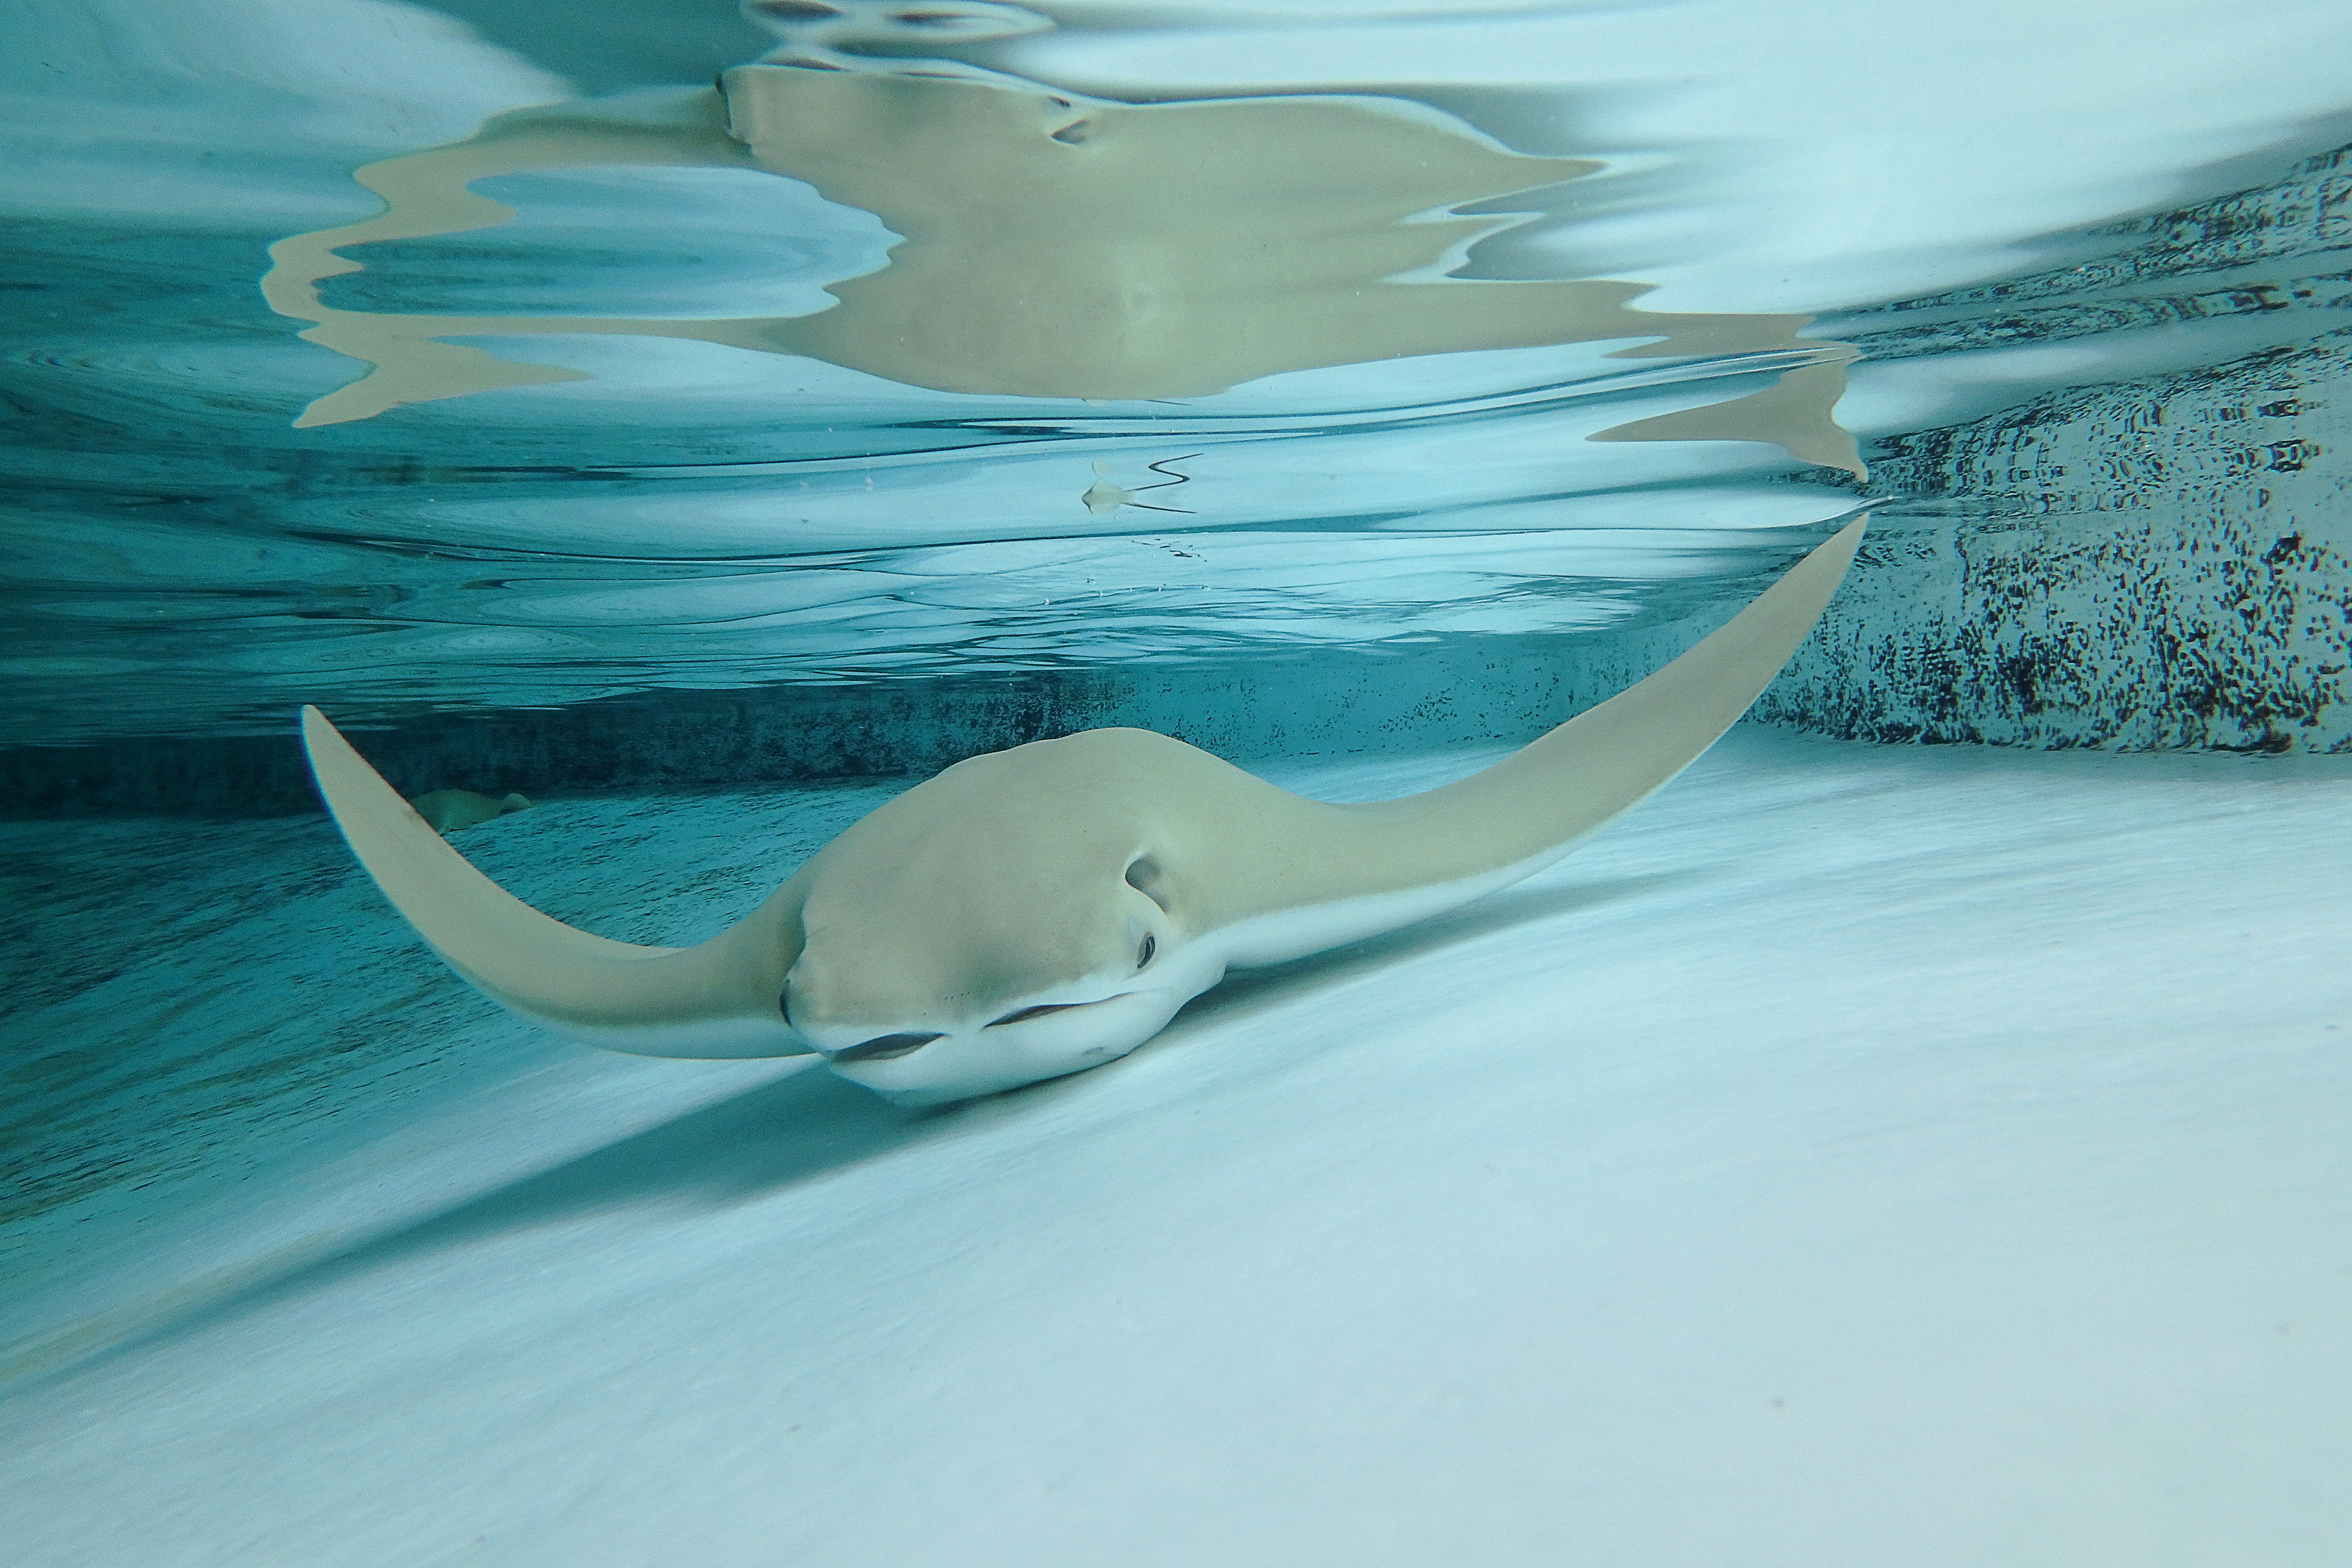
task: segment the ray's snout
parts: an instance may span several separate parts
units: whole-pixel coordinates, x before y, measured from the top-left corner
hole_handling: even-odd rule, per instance
[[[895,1059],[910,1054],[944,1037],[940,1033],[908,1033],[886,1034],[828,1055],[829,1061],[837,1064]]]

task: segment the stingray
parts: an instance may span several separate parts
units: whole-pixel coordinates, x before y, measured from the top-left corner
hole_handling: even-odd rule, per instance
[[[1281,963],[1406,926],[1504,888],[1556,863],[1582,838],[1668,783],[1740,717],[1813,627],[1849,566],[1864,525],[1859,519],[1818,547],[1718,630],[1654,674],[1468,778],[1403,799],[1341,805],[1298,797],[1181,741],[1136,729],[1093,730],[965,760],[889,801],[835,837],[748,916],[707,942],[683,949],[611,942],[540,914],[479,873],[393,790],[315,707],[302,710],[303,732],[320,792],[355,855],[394,906],[459,975],[495,1001],[577,1041],[636,1055],[698,1058],[823,1054],[832,1070],[899,1102],[932,1105],[1097,1067],[1134,1050],[1231,969]]]

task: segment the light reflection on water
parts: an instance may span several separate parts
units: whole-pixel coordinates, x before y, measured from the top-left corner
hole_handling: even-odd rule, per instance
[[[2166,236],[2064,231],[2185,184],[2227,191],[2319,137],[2336,90],[2298,64],[2169,105],[2086,78],[2073,106],[2030,98],[2054,66],[1941,22],[1939,47],[1977,49],[1915,86],[1915,111],[1862,175],[1860,117],[1886,98],[1865,40],[1839,66],[1764,5],[1197,8],[1149,16],[1096,5],[752,5],[781,42],[713,87],[656,87],[630,72],[627,26],[551,62],[614,91],[584,100],[513,51],[547,37],[526,5],[461,7],[494,44],[422,7],[346,0],[292,26],[259,0],[222,0],[166,19],[120,5],[36,7],[23,22],[48,74],[15,67],[9,120],[19,146],[6,375],[17,412],[5,682],[10,742],[276,730],[298,700],[353,715],[552,702],[650,689],[902,677],[1641,625],[1734,595],[1864,497],[1851,438],[1831,419],[1855,344],[1870,354],[1841,417],[1875,442],[2131,366],[2154,328],[2207,364],[2322,331],[2340,292],[2294,285],[2344,241],[2326,220],[2250,255],[2245,247]],[[2190,25],[2132,46],[2151,83],[2341,23],[2291,6],[2258,24]],[[1924,296],[1920,290],[2039,254],[2067,260],[2016,284]],[[1994,183],[1965,148],[2017,154],[2038,142],[2050,155]],[[1759,104],[1779,104],[1779,140],[1727,135]],[[2053,48],[2093,41],[2074,16],[2052,22]],[[730,36],[689,5],[680,37]],[[1808,26],[1832,35],[1852,19],[1825,5]]]

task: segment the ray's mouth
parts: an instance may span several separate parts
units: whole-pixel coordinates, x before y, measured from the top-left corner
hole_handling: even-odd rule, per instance
[[[901,1032],[877,1037],[827,1055],[828,1062],[836,1065],[892,1060],[904,1058],[945,1037],[942,1032]],[[1013,1025],[1055,1014],[1095,1006],[1120,998],[1115,996],[1087,1002],[1036,1005],[1021,1008],[991,1021],[987,1027]]]
[[[991,1021],[989,1027],[1015,1024],[1048,1015],[1094,1005],[1090,1003],[1037,1005],[1019,1009]]]
[[[832,1054],[828,1059],[834,1064],[889,1060],[907,1056],[942,1037],[940,1033],[898,1033],[872,1038]]]

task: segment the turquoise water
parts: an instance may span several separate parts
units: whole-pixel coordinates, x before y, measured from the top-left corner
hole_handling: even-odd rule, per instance
[[[2129,1538],[2137,1562],[2320,1563],[2340,1532],[2345,1299],[2330,1237],[2343,1172],[2342,755],[2352,749],[2352,99],[2343,6],[1995,3],[1324,4],[413,0],[19,0],[0,29],[0,1527],[53,1563],[507,1561],[910,1563],[970,1523],[970,1562],[1548,1563],[1579,1541],[1597,1561],[2063,1562]],[[1381,798],[1455,776],[1655,668],[1861,510],[1869,542],[1832,611],[1757,711],[1812,739],[1749,731],[1553,878],[1423,929],[1213,994],[1128,1064],[956,1111],[913,1114],[787,1063],[673,1063],[589,1054],[491,1008],[414,941],[313,806],[290,733],[296,706],[320,703],[404,789],[523,790],[540,804],[457,838],[481,868],[558,917],[628,942],[691,942],[725,925],[860,814],[958,756],[1103,722],[1160,728],[1325,798]],[[953,1502],[905,1505],[905,1455]],[[804,1416],[825,1453],[778,1458]]]
[[[1882,539],[1998,531],[2062,515],[2102,530],[2210,498],[2251,466],[2336,482],[2328,407],[2344,323],[2342,176],[2326,153],[2330,86],[2242,88],[2225,62],[2327,33],[2324,8],[2179,35],[2151,71],[2206,70],[2201,94],[2172,100],[2104,66],[2082,103],[2003,101],[1990,142],[1958,85],[1927,84],[1898,135],[1873,131],[1866,67],[1800,113],[1778,84],[1813,67],[1804,27],[1731,6],[1669,16],[1526,9],[1287,33],[1103,29],[1083,10],[1052,32],[927,22],[979,79],[894,78],[1024,102],[1042,90],[1236,106],[1268,57],[1318,61],[1340,145],[1379,122],[1465,165],[1408,202],[1537,184],[1474,201],[1460,233],[1354,212],[1313,219],[1421,279],[1406,318],[1471,287],[1525,290],[1527,323],[1435,321],[1290,345],[1291,362],[1378,349],[1373,362],[1315,366],[1228,353],[1172,397],[1013,396],[893,382],[870,344],[795,355],[655,335],[534,335],[531,317],[820,323],[845,279],[874,289],[831,314],[887,337],[910,248],[877,218],[765,167],[717,167],[692,136],[624,145],[613,130],[740,108],[662,82],[675,58],[608,43],[587,106],[504,43],[544,35],[506,6],[484,40],[418,6],[316,10],[289,32],[243,8],[159,18],[65,5],[22,13],[13,77],[10,273],[7,742],[274,733],[300,700],[359,719],[576,701],[616,694],[1082,668],[1622,630],[1733,600],[1825,522],[1877,496]],[[295,417],[362,374],[364,362],[306,342],[257,292],[271,244],[370,217],[351,168],[463,141],[499,110],[584,125],[586,167],[491,174],[474,186],[517,216],[487,229],[356,244],[316,296],[373,330],[424,315],[507,325],[448,343],[574,379],[450,395],[306,428]],[[1828,381],[1799,398],[1810,463],[1762,438],[1593,442],[1588,436],[1756,392],[1802,362],[1836,376],[1845,344],[1865,354],[1835,419],[1862,436],[1874,478],[1838,469]],[[1176,272],[1283,230],[1285,200],[1234,185],[1169,194],[1142,265]],[[1656,338],[1416,353],[1453,332],[1545,337],[1573,279],[1653,288],[1633,309],[1731,323]],[[818,42],[790,19],[766,76],[789,102],[828,49],[887,76],[908,42],[888,25]],[[2139,407],[2223,383],[2233,429],[2165,427],[2149,450]],[[1307,283],[1244,268],[1213,288],[1292,299],[1269,321],[1302,315]],[[914,245],[1007,267],[1045,241],[954,237]],[[1956,82],[2005,57],[1950,18],[1943,28]],[[1633,85],[1684,51],[1714,94]],[[1701,19],[1761,32],[1748,61],[1727,62]],[[1741,142],[1723,121],[1774,103],[1785,129]],[[2079,462],[2019,455],[2063,434],[2088,447]],[[1518,62],[1582,41],[1555,82]],[[1072,215],[1052,201],[1020,221],[1052,234]]]

